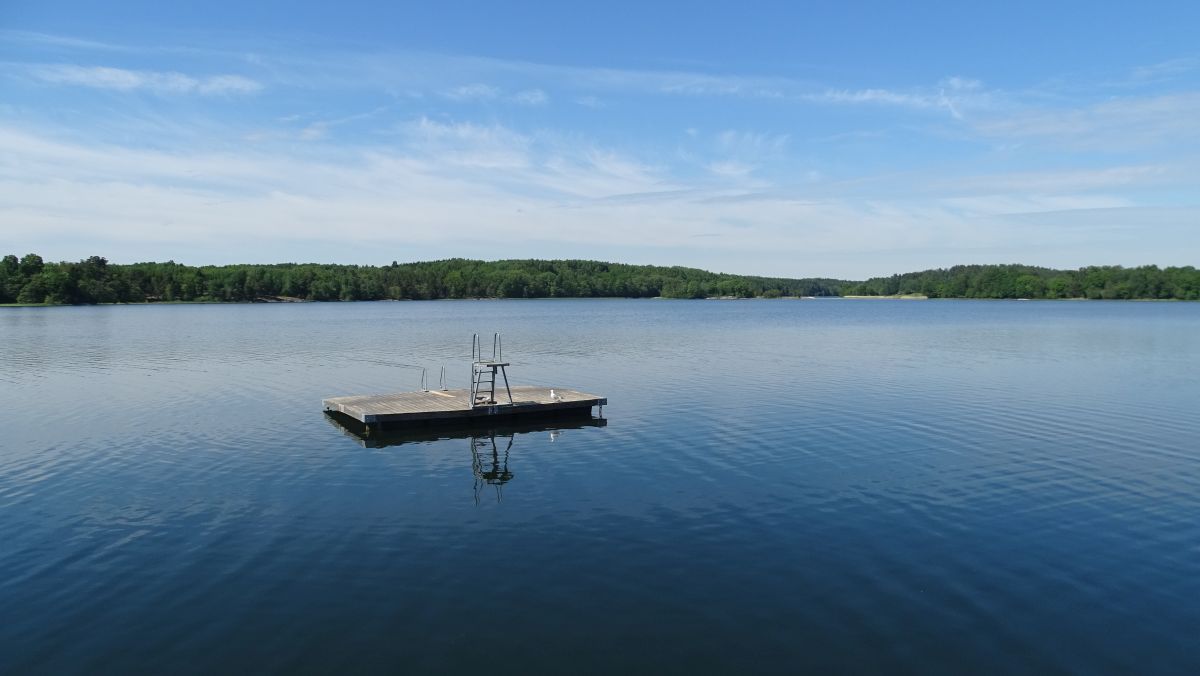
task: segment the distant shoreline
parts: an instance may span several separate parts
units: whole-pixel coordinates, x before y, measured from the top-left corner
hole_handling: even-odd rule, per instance
[[[1080,297],[1068,298],[982,298],[974,297],[933,298],[919,295],[898,295],[882,296],[860,295],[811,297],[785,296],[771,298],[757,297],[719,297],[689,298],[639,297],[587,297],[467,298],[403,299],[318,300],[291,301],[287,302],[251,301],[191,300],[128,302],[112,302],[81,304],[32,303],[1,303],[0,309],[31,308],[52,308],[116,306],[146,307],[155,306],[206,305],[264,305],[369,303],[446,301],[451,302],[489,301],[540,301],[544,300],[563,301],[639,300],[650,301],[657,300],[690,301],[736,300],[741,301],[755,300],[772,301],[829,300],[930,301],[973,301],[1006,302],[1030,301],[1043,302],[1144,302],[1195,303],[1200,301],[1170,298],[1092,299]]]
[[[827,278],[791,278],[728,274],[677,266],[634,265],[585,260],[483,260],[455,259],[374,266],[290,263],[251,265],[191,266],[173,262],[112,264],[99,255],[77,262],[46,262],[35,253],[23,256],[7,255],[0,259],[0,305],[70,305],[198,302],[235,303],[287,303],[321,301],[535,298],[640,298],[717,299],[839,297],[850,299],[993,299],[1200,300],[1200,271],[1193,267],[1143,267],[1097,266],[1064,271],[1016,264],[955,266],[856,281]]]

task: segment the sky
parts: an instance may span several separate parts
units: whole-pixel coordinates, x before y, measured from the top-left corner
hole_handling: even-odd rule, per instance
[[[0,0],[0,254],[37,252],[48,260],[76,260],[97,254],[119,263],[153,260],[200,264],[302,262],[370,264],[451,258],[581,258],[777,276],[859,278],[968,263],[1021,263],[1061,268],[1091,265],[1200,265],[1200,2],[601,2],[304,2],[71,2]]]

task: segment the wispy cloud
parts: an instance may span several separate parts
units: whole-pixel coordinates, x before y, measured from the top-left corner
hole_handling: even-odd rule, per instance
[[[1186,181],[1190,171],[1159,165],[1126,165],[1119,166],[1053,171],[1036,171],[1004,173],[930,180],[928,189],[944,194],[969,193],[976,195],[1005,195],[1020,194],[1027,195],[1066,194],[1093,191],[1109,191],[1130,187],[1145,187],[1165,183]]]
[[[1118,150],[1193,141],[1200,137],[1200,92],[1181,92],[1162,96],[1117,98],[1094,104],[1054,109],[1028,108],[997,117],[985,118],[975,123],[975,129],[987,136],[1033,140],[1059,147],[1093,150]]]
[[[542,89],[530,89],[517,92],[511,97],[514,102],[524,105],[545,105],[549,100],[548,96]]]
[[[762,78],[727,76],[713,76],[707,74],[670,72],[655,74],[662,81],[659,88],[662,93],[696,96],[733,96],[737,97],[779,99],[786,98],[794,83],[784,79],[767,80]]]
[[[710,97],[756,99],[785,99],[812,88],[810,84],[784,77],[768,77],[752,75],[720,75],[693,71],[570,66],[539,62],[421,52],[392,52],[339,54],[336,58],[316,58],[284,52],[258,56],[258,65],[271,68],[283,83],[293,86],[363,87],[429,91],[454,100],[491,100],[501,98],[506,92],[541,90],[549,96],[557,89],[567,90],[575,101],[600,100],[613,93],[683,97]],[[445,82],[463,82],[447,88]]]
[[[489,101],[497,98],[502,94],[500,89],[489,85],[478,83],[473,83],[444,90],[440,92],[443,97],[459,102],[482,101]]]
[[[299,133],[298,137],[302,140],[310,141],[325,138],[329,131],[333,128],[368,119],[375,117],[389,109],[385,105],[365,112],[327,119],[319,119],[308,123]],[[302,116],[292,115],[279,120],[283,122],[294,122],[300,120]]]
[[[701,153],[700,158],[716,155],[702,165],[711,174],[743,188],[764,188],[770,184],[759,177],[751,179],[751,175],[760,169],[761,165],[782,156],[789,141],[789,135],[731,129],[720,132],[713,137],[713,148],[711,153]],[[693,128],[684,132],[694,139],[698,133]]]
[[[804,95],[802,99],[815,102],[842,104],[856,104],[861,103],[898,105],[919,108],[928,108],[934,106],[936,99],[927,95],[918,95],[882,89],[839,90],[829,89],[820,93]]]
[[[144,90],[159,94],[200,94],[204,95],[253,93],[262,89],[262,85],[257,81],[238,75],[225,74],[199,77],[195,77],[172,71],[149,71],[131,70],[101,66],[84,66],[69,64],[45,64],[30,67],[28,72],[35,78],[48,84],[80,86],[101,89],[124,91]]]
[[[916,110],[944,110],[957,119],[962,119],[966,109],[986,109],[994,106],[996,93],[986,91],[980,81],[961,77],[948,77],[941,80],[936,88],[901,90],[881,88],[851,89],[826,89],[820,92],[801,94],[798,98],[804,101],[826,104],[849,105],[865,104],[903,107]]]
[[[1006,194],[947,198],[938,201],[944,206],[966,218],[978,218],[1038,213],[1123,208],[1135,206],[1129,199],[1114,195],[1092,194],[1064,194],[1054,195],[1022,194]]]
[[[950,76],[941,80],[939,84],[944,88],[948,88],[954,90],[977,90],[982,89],[983,84],[980,80],[956,76]]]
[[[467,122],[440,122],[423,117],[414,121],[403,124],[401,130],[407,138],[410,148],[426,157],[437,157],[440,163],[462,167],[490,169],[519,169],[527,166],[531,163],[530,150],[532,142],[530,138],[499,125],[484,125]]]
[[[442,97],[460,103],[468,103],[491,102],[495,101],[513,103],[526,106],[537,106],[544,105],[550,101],[549,95],[543,90],[538,88],[523,89],[510,94],[500,87],[479,83],[474,83],[441,90],[439,93]]]
[[[128,47],[116,44],[65,36],[42,33],[38,32],[0,29],[0,43],[31,45],[43,47],[62,48],[74,50],[111,51],[128,51]]]
[[[322,121],[317,121],[308,125],[300,131],[299,138],[302,140],[315,140],[325,137],[330,126],[328,122]]]
[[[720,152],[734,154],[740,156],[753,156],[758,157],[777,154],[785,148],[790,138],[788,134],[775,134],[735,130],[730,129],[719,133],[716,137],[716,145]]]
[[[751,165],[733,160],[711,162],[707,166],[708,170],[714,174],[727,178],[739,178],[747,176],[753,171],[754,167]]]
[[[1131,71],[1129,79],[1132,82],[1142,84],[1172,80],[1200,69],[1200,58],[1192,57],[1172,59],[1149,65],[1136,67]]]

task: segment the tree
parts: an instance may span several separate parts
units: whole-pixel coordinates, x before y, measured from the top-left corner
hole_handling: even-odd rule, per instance
[[[19,261],[16,256],[9,254],[0,259],[0,303],[10,303],[15,301],[23,283],[19,278]]]
[[[41,272],[44,266],[43,259],[38,255],[30,253],[21,258],[19,265],[19,273],[28,280]]]
[[[1014,283],[1014,290],[1016,297],[1025,298],[1041,298],[1045,296],[1046,284],[1038,276],[1031,274],[1024,274],[1017,277]]]
[[[17,303],[36,304],[46,302],[46,290],[40,274],[30,279],[23,285],[16,298]]]

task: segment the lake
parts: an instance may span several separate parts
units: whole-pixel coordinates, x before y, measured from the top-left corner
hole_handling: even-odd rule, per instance
[[[752,301],[572,300],[0,308],[0,673],[793,673],[798,671],[914,673],[1198,673],[1200,658],[1200,303],[836,300]],[[434,384],[444,364],[452,387],[468,385],[471,334],[501,331],[512,383],[573,388],[609,397],[601,420],[366,445],[322,414],[323,397],[418,389],[422,365]]]

